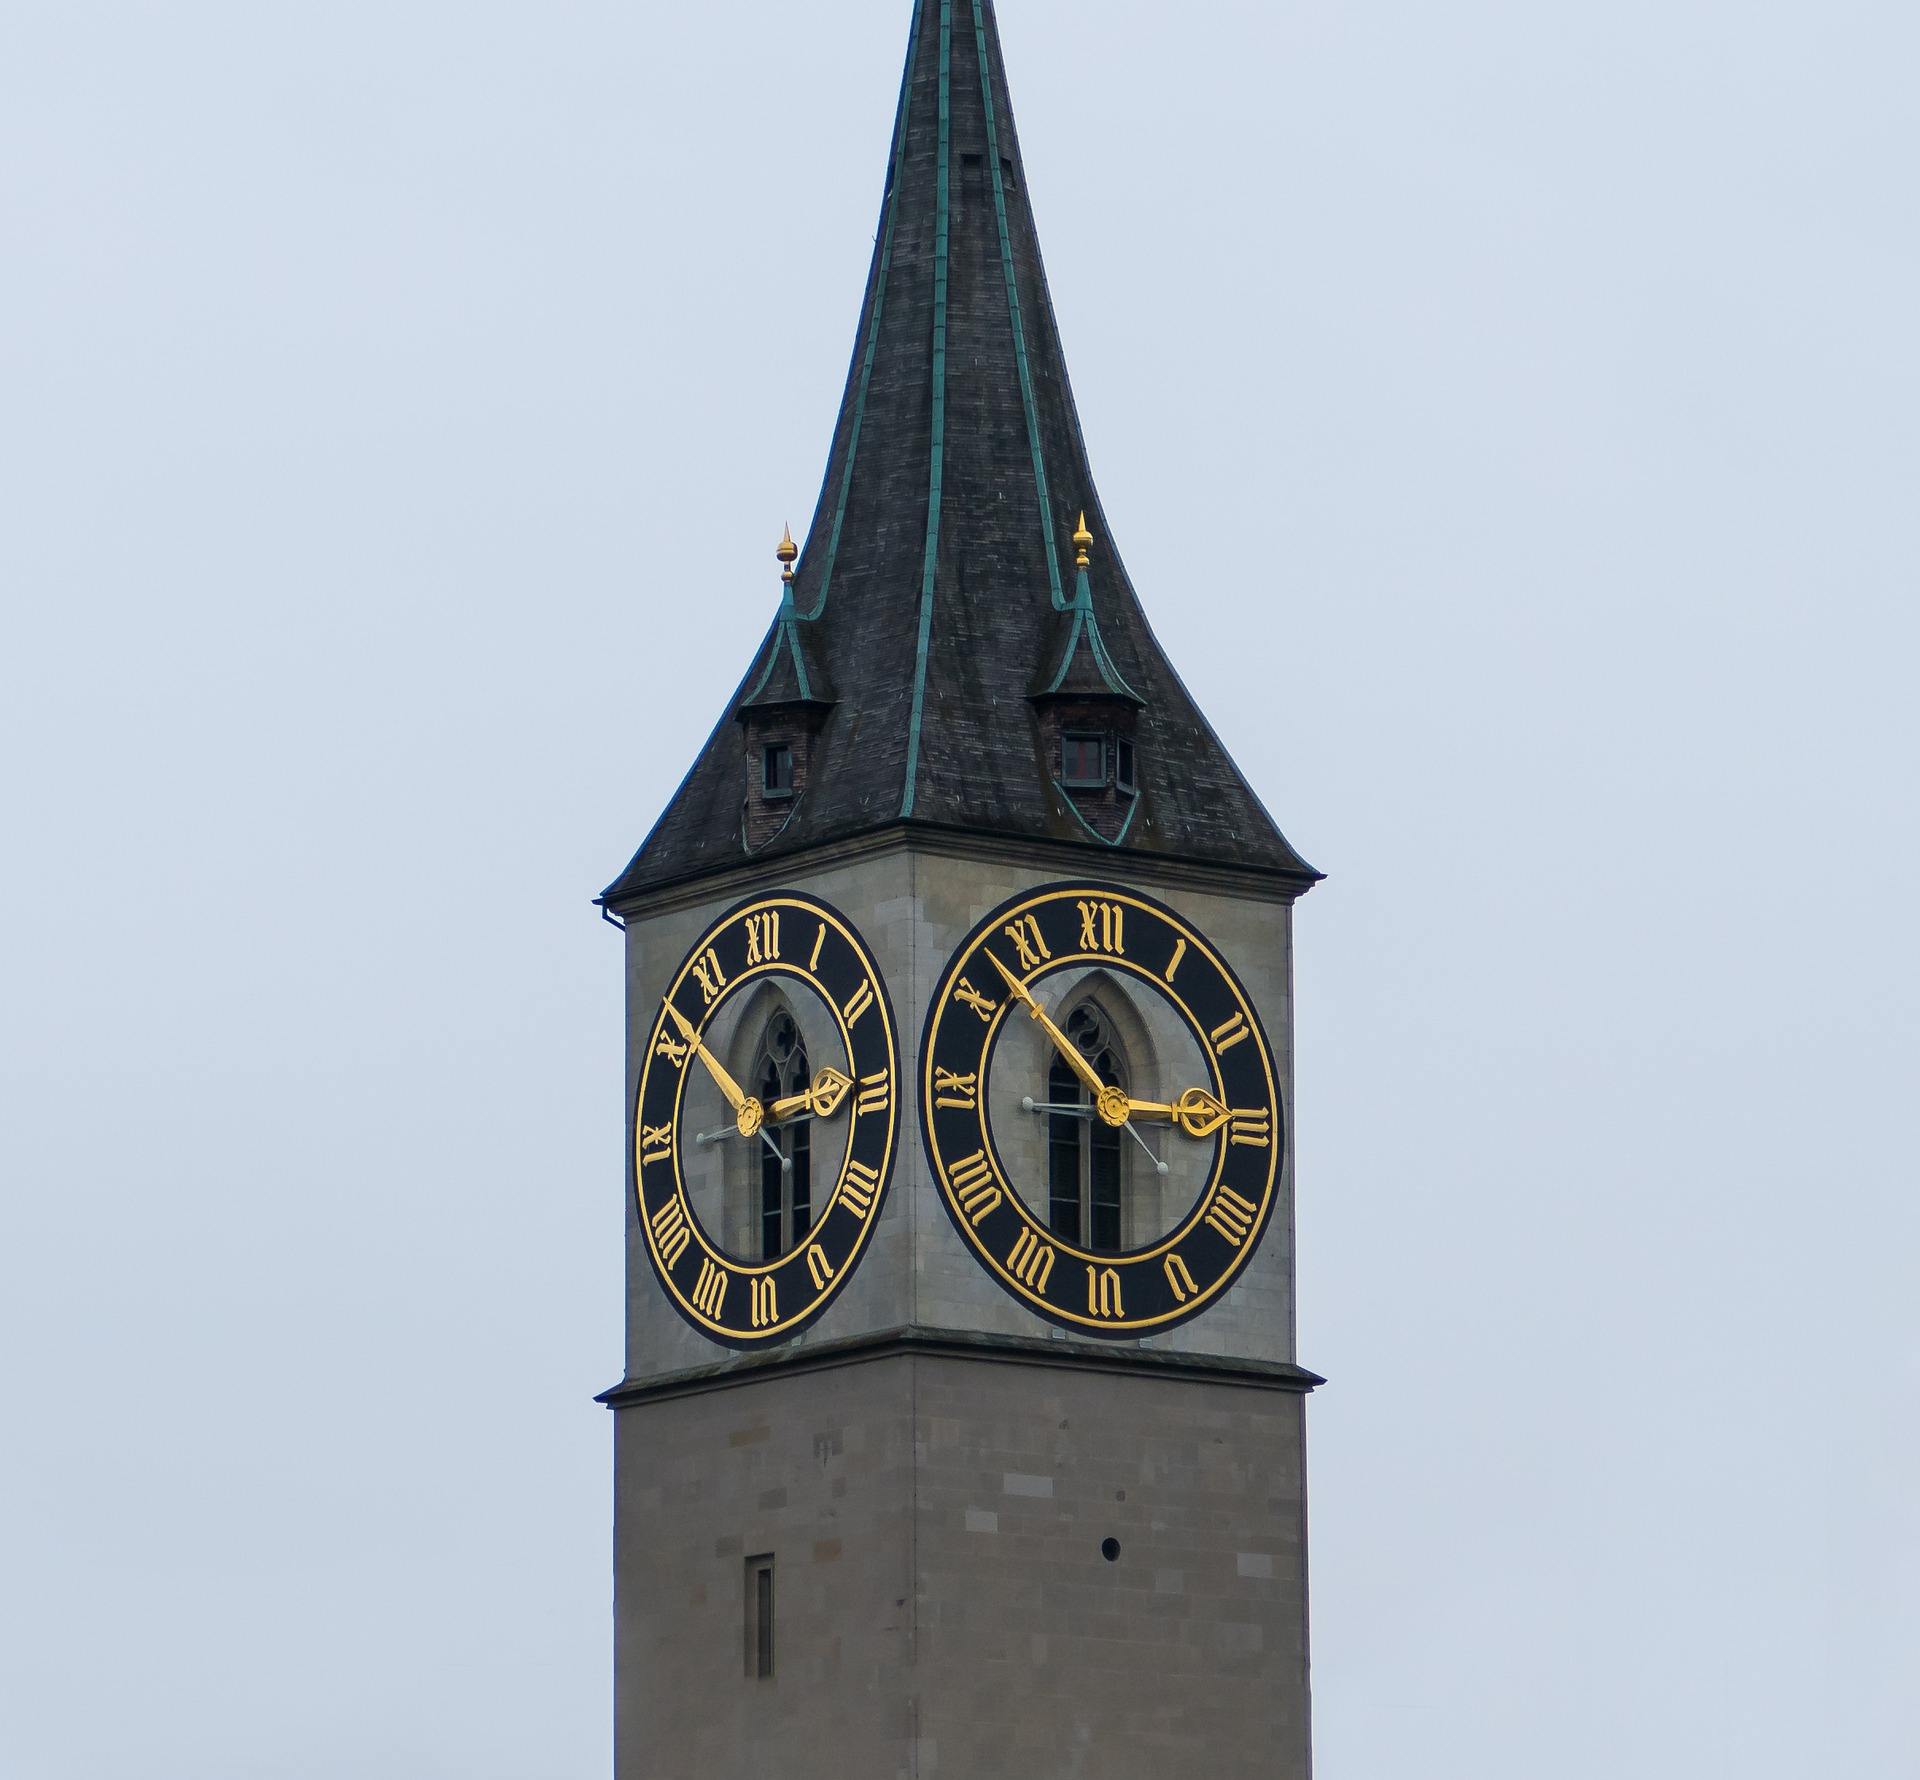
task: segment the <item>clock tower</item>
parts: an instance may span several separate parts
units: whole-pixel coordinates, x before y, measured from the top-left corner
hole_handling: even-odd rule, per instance
[[[820,499],[802,548],[784,539],[772,627],[670,805],[602,902],[626,930],[628,1008],[627,1333],[624,1380],[603,1398],[615,1413],[618,1780],[946,1780],[1308,1777],[1310,1764],[1303,1410],[1315,1384],[1294,1347],[1291,908],[1315,881],[1189,698],[1118,559],[1082,441],[1030,209],[991,0],[916,0],[873,260]]]

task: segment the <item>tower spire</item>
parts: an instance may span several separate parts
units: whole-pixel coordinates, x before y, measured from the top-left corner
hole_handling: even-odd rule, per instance
[[[759,711],[804,701],[812,713],[806,787],[763,846],[784,854],[904,822],[1082,846],[1116,845],[1310,882],[1316,874],[1292,850],[1200,715],[1154,637],[1105,526],[1078,422],[1035,229],[992,0],[916,0],[873,257],[819,502],[770,631],[703,754],[610,898],[740,863],[744,844],[737,718],[752,731]],[[1048,741],[1057,724],[1040,701],[1085,693],[1093,721],[1111,700],[1131,730],[1135,783],[1109,801],[1126,804],[1126,824],[1090,823]]]

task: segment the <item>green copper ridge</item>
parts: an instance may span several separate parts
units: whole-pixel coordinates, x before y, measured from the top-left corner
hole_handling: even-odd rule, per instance
[[[1041,525],[1047,560],[1053,609],[1067,610],[1057,549],[1055,525],[1040,432],[1008,220],[1005,189],[982,0],[973,0],[972,6],[988,146],[987,154],[993,177],[996,220],[1022,399],[1041,517]]]
[[[1061,690],[1084,635],[1102,680],[1110,692],[1143,705],[1147,703],[1126,682],[1112,661],[1102,637],[1092,599],[1089,571],[1083,566],[1078,572],[1075,594],[1069,609],[1074,613],[1073,624],[1057,670],[1052,680],[1042,691],[1053,695]]]
[[[937,209],[932,387],[932,419],[928,506],[919,627],[904,790],[901,817],[911,817],[915,803],[943,501],[950,217],[952,0],[942,0],[940,30]]]
[[[813,693],[799,640],[798,623],[803,621],[796,607],[790,582],[783,585],[781,604],[773,638],[762,673],[742,703],[747,706],[755,702],[771,680],[783,647],[789,650],[793,662],[801,701],[812,702]]]
[[[898,109],[880,262],[876,280],[874,305],[866,340],[844,467],[818,595],[812,610],[795,616],[802,622],[816,622],[825,611],[837,561],[837,554],[847,510],[873,371],[892,261],[893,245],[904,164],[906,138],[912,103],[912,61],[910,57]],[[915,0],[910,41],[917,43],[926,0]]]
[[[1110,839],[1092,826],[1074,803],[1065,786],[1056,778],[1054,784],[1061,794],[1061,799],[1087,833],[1104,845],[1116,848],[1123,845],[1139,812],[1142,800],[1136,795],[1125,821],[1115,836]]]

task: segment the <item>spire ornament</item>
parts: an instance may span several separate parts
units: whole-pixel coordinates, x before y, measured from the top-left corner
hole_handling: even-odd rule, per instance
[[[799,549],[792,538],[790,524],[783,527],[783,538],[776,551],[777,560],[783,565],[782,572],[782,582],[790,587],[794,580],[794,571],[793,566],[799,555]]]
[[[1093,541],[1093,537],[1087,526],[1085,511],[1081,511],[1077,528],[1072,540],[1076,550],[1076,567],[1083,569],[1090,567],[1090,548]]]

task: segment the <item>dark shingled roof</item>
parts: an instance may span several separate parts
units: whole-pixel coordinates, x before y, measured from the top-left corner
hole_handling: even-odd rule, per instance
[[[991,0],[917,0],[876,249],[822,493],[800,561],[769,635],[684,783],[606,900],[622,905],[661,885],[739,864],[749,856],[744,822],[745,738],[740,720],[750,706],[810,710],[821,723],[805,788],[784,828],[752,857],[770,859],[904,823],[1069,844],[1099,854],[1149,854],[1240,867],[1309,884],[1318,875],[1292,849],[1208,725],[1156,641],[1108,534],[1086,456],[1029,205]],[[1114,846],[1078,815],[1042,745],[1037,696],[1105,698],[1134,712],[1139,808]],[[1073,535],[1083,511],[1094,536],[1087,570],[1076,569]]]

